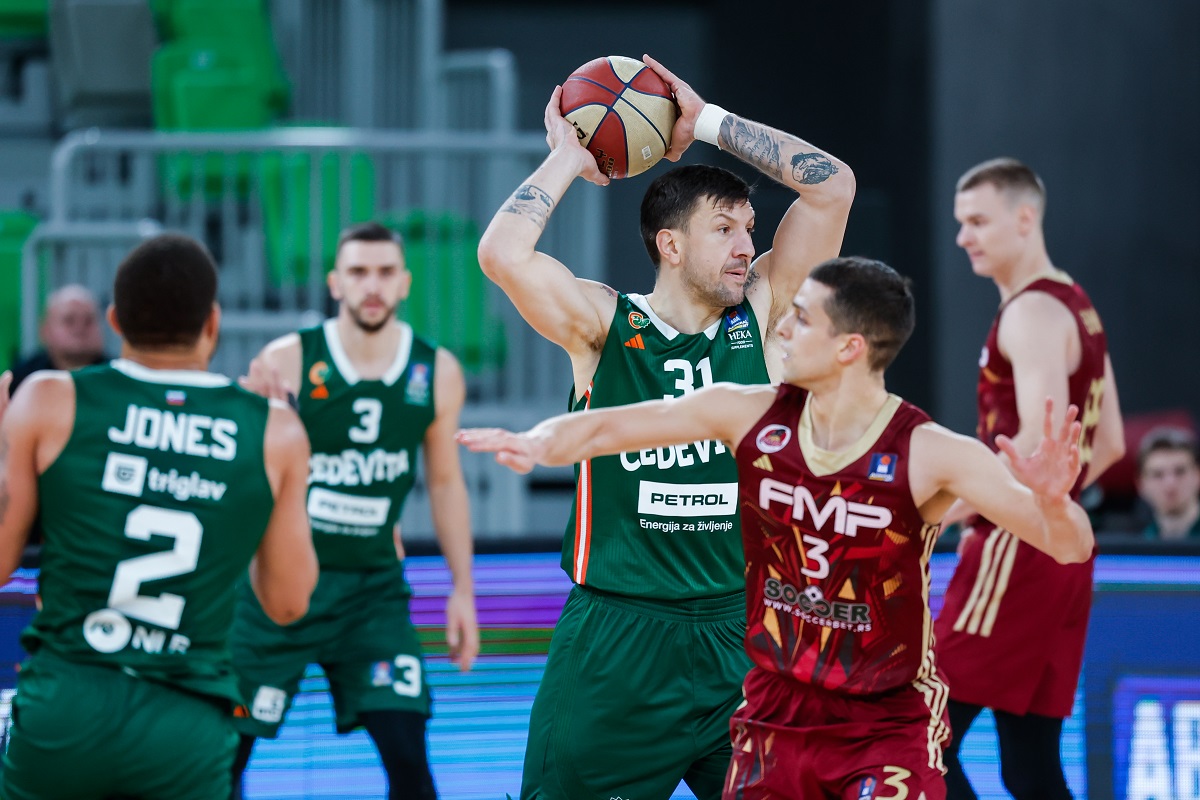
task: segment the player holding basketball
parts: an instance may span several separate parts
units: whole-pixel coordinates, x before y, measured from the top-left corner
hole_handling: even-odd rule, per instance
[[[976,798],[957,758],[960,741],[984,706],[995,710],[1003,783],[1016,800],[1071,797],[1062,770],[1059,743],[1063,719],[1070,714],[1081,668],[1091,602],[1093,561],[1065,567],[1019,541],[998,519],[960,507],[950,519],[968,517],[961,561],[952,579],[936,627],[939,658],[951,688],[950,718],[955,741],[947,750],[947,783],[952,799]],[[1071,490],[1074,497],[1124,454],[1124,437],[1112,367],[1100,318],[1083,290],[1049,261],[1041,228],[1046,196],[1040,177],[1014,159],[999,159],[976,165],[959,180],[954,213],[961,226],[956,243],[966,250],[975,273],[993,280],[1000,292],[1001,303],[980,359],[978,437],[994,448],[998,435],[1011,436],[1018,453],[1032,453],[1041,435],[1039,412],[1042,399],[1051,396],[1060,409],[1071,403],[1082,409],[1080,451],[1085,471]]]
[[[1086,514],[1067,495],[1080,468],[1074,408],[1051,436],[1051,402],[1045,405],[1045,438],[1030,457],[1019,456],[1003,438],[1000,446],[1013,457],[1011,472],[979,442],[936,426],[923,411],[886,392],[883,373],[912,331],[915,316],[908,282],[881,262],[842,257],[818,265],[794,297],[794,311],[779,324],[785,385],[745,387],[722,383],[682,397],[553,418],[522,435],[493,430],[463,431],[458,438],[472,450],[497,452],[497,461],[524,472],[534,464],[561,465],[621,451],[642,452],[711,436],[736,453],[746,574],[747,650],[755,663],[744,684],[745,702],[733,716],[733,754],[723,797],[851,800],[884,797],[935,800],[945,797],[941,760],[947,690],[934,665],[928,564],[943,513],[960,496],[1007,526],[1025,541],[1062,561],[1086,561],[1094,542]],[[688,501],[700,503],[713,489],[696,487]]]
[[[139,245],[118,267],[107,321],[123,338],[121,359],[72,372],[40,371],[21,386],[6,412],[8,373],[0,382],[0,570],[5,579],[17,567],[30,525],[40,508],[44,539],[39,586],[41,607],[21,641],[32,657],[20,672],[0,790],[4,800],[135,797],[144,800],[211,800],[228,797],[237,737],[231,711],[238,698],[227,642],[234,607],[233,591],[250,566],[250,584],[270,618],[283,625],[304,615],[318,573],[304,505],[308,443],[301,423],[286,405],[243,391],[224,377],[204,371],[218,339],[217,272],[206,250],[186,237],[165,234]]]
[[[576,500],[563,549],[563,566],[575,584],[555,630],[545,673],[532,709],[521,798],[633,797],[639,800],[667,799],[683,779],[701,800],[718,798],[729,757],[728,723],[749,665],[741,645],[745,622],[741,546],[736,527],[736,465],[723,444],[700,439],[683,447],[586,460],[578,467]],[[538,332],[568,351],[574,375],[572,409],[598,408],[690,393],[715,381],[760,384],[780,376],[775,327],[811,266],[838,253],[855,189],[847,165],[798,138],[705,104],[692,88],[647,56],[645,60],[672,89],[680,109],[667,158],[676,161],[696,137],[717,145],[799,193],[774,236],[773,248],[754,261],[754,214],[746,183],[726,170],[703,166],[677,168],[653,181],[642,202],[640,230],[657,273],[651,295],[620,294],[604,285],[574,277],[566,266],[535,249],[549,217],[575,177],[608,183],[559,110],[561,89],[555,89],[544,115],[551,154],[495,215],[480,245],[480,263]],[[701,508],[681,505],[699,486],[713,502]],[[797,173],[787,167],[797,155],[823,167]]]
[[[426,479],[436,533],[455,585],[446,605],[447,637],[451,654],[466,671],[480,651],[472,579],[472,546],[468,498],[454,437],[466,390],[462,371],[453,355],[414,335],[411,326],[396,319],[396,309],[408,293],[411,280],[398,235],[377,223],[366,223],[343,230],[328,282],[339,309],[337,318],[269,343],[260,357],[289,386],[298,388],[299,413],[312,441],[308,506],[321,573],[308,616],[286,629],[273,625],[248,593],[241,598],[232,637],[234,659],[249,708],[238,724],[243,735],[235,768],[235,784],[239,784],[257,736],[275,737],[309,663],[320,664],[330,684],[340,733],[363,726],[375,744],[388,777],[389,797],[428,800],[436,796],[425,747],[430,698],[417,635],[409,616],[409,593],[393,530],[414,482],[418,449],[423,447]]]

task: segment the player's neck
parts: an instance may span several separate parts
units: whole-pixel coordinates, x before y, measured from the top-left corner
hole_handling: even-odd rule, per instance
[[[144,349],[132,346],[124,342],[121,351],[121,358],[138,364],[149,369],[168,371],[208,371],[208,359],[200,353],[198,349],[193,347]]]
[[[1001,296],[1001,304],[1006,302],[1030,284],[1041,278],[1053,275],[1056,271],[1044,247],[1031,248],[1018,260],[1014,262],[1006,269],[996,275],[994,279]]]
[[[339,339],[348,358],[363,379],[372,380],[382,377],[393,364],[400,341],[401,329],[397,322],[391,321],[376,332],[365,331],[347,315],[343,314],[337,318],[336,325]]]
[[[872,373],[858,376],[844,376],[835,383],[810,387],[809,410],[812,427],[813,442],[823,450],[838,452],[854,445],[864,435],[888,400],[888,394],[881,374]]]
[[[724,307],[714,307],[698,301],[682,287],[672,286],[664,286],[657,282],[654,291],[644,297],[659,318],[674,329],[685,334],[693,334],[702,332],[719,320],[724,312]]]

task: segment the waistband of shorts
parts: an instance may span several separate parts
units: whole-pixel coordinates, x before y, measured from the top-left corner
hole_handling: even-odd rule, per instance
[[[592,601],[659,619],[698,622],[708,622],[744,619],[746,611],[745,591],[740,591],[711,597],[668,600],[651,599],[619,595],[577,584],[573,589]]]

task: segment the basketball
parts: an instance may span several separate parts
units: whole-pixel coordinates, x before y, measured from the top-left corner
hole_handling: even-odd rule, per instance
[[[596,158],[600,171],[614,179],[637,175],[647,170],[660,160],[670,146],[672,129],[678,114],[670,89],[656,73],[639,60],[621,56],[608,56],[590,61],[573,72],[563,85],[560,108],[564,116],[575,128],[581,142]]]

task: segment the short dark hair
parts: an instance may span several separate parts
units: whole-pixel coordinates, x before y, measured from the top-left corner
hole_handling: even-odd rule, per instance
[[[118,266],[113,286],[115,313],[123,338],[133,346],[150,348],[194,345],[198,339],[216,301],[217,271],[213,258],[202,243],[183,234],[165,233],[146,240],[133,249]]]
[[[342,230],[339,235],[336,251],[338,254],[347,242],[353,241],[376,242],[391,242],[397,245],[403,254],[403,240],[399,233],[375,221],[371,221],[353,225]]]
[[[1000,192],[1008,194],[1025,193],[1034,195],[1037,199],[1039,206],[1044,209],[1046,198],[1045,186],[1040,177],[1028,166],[1015,158],[1001,157],[977,164],[960,177],[956,187],[956,192],[962,192],[990,183]]]
[[[842,257],[826,261],[816,266],[809,275],[811,279],[830,288],[834,292],[824,307],[838,333],[860,333],[866,339],[869,349],[868,364],[873,371],[881,371],[891,364],[913,331],[915,324],[915,302],[911,289],[911,281],[881,261],[858,257]]]
[[[642,200],[640,212],[640,225],[643,242],[655,267],[660,265],[660,255],[657,244],[657,233],[664,229],[686,229],[688,219],[702,199],[706,199],[718,207],[731,207],[749,200],[753,188],[736,174],[722,168],[703,165],[690,165],[672,169],[655,179],[648,188]]]
[[[1197,449],[1197,441],[1193,433],[1183,428],[1168,426],[1161,426],[1150,430],[1141,440],[1138,451],[1138,473],[1142,472],[1149,457],[1154,453],[1164,451],[1186,452],[1190,455],[1194,463],[1200,465],[1200,453]]]

